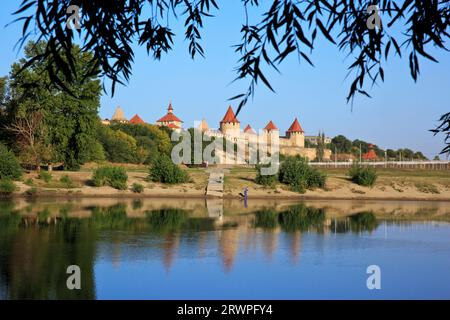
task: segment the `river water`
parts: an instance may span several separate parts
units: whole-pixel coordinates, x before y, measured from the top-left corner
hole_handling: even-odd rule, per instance
[[[450,299],[450,203],[440,202],[339,201],[320,201],[250,200],[246,208],[243,202],[234,200],[172,199],[17,199],[0,201],[0,299]],[[69,290],[67,280],[73,273],[67,273],[67,268],[74,265],[79,267],[80,289]]]

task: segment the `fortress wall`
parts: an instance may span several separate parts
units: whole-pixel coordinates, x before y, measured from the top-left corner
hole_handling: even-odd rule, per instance
[[[313,161],[316,157],[316,149],[314,148],[306,148],[283,145],[280,144],[280,153],[287,156],[294,156],[299,155],[303,157],[306,157],[308,160]],[[331,154],[331,150],[325,148],[324,153],[324,160],[330,160]]]

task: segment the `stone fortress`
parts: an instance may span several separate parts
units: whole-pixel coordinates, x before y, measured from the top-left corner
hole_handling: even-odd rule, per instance
[[[305,148],[305,133],[296,117],[293,122],[286,132],[284,136],[280,136],[280,129],[270,120],[259,134],[255,132],[249,124],[241,131],[241,123],[237,118],[231,106],[229,106],[223,118],[219,124],[219,129],[211,129],[204,118],[197,127],[205,134],[212,137],[222,137],[238,143],[240,139],[246,142],[252,139],[259,139],[263,134],[266,141],[270,141],[272,135],[277,135],[279,139],[279,148],[280,154],[290,156],[298,155],[305,157],[311,161],[316,159],[317,155],[317,148]],[[172,103],[169,103],[166,115],[156,121],[156,125],[167,127],[173,130],[183,130],[182,126],[183,121],[174,114]],[[117,107],[111,120],[106,119],[101,122],[107,125],[112,122],[116,122],[136,124],[146,124],[139,115],[135,115],[129,120],[127,120],[121,108]],[[331,156],[331,150],[324,148],[323,161],[329,161]],[[313,143],[313,139],[317,143],[318,137],[314,136],[307,136],[307,139]],[[324,142],[326,143],[330,138],[326,138]]]

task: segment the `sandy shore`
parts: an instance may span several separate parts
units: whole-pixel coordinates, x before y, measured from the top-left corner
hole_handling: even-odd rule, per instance
[[[254,182],[255,172],[250,170],[232,170],[225,175],[224,194],[224,199],[239,199],[243,189],[247,186],[249,199],[311,200],[396,200],[427,201],[450,201],[450,172],[431,172],[434,173],[420,172],[414,174],[410,172],[396,174],[390,173],[381,173],[374,188],[360,186],[353,183],[341,172],[329,173],[326,189],[309,190],[303,194],[291,191],[287,186],[280,184],[273,188],[262,187]],[[95,187],[91,185],[90,180],[92,175],[91,171],[79,172],[53,172],[52,182],[47,183],[37,178],[35,173],[28,173],[21,182],[16,182],[17,191],[12,195],[18,197],[31,197],[106,198],[206,198],[205,194],[208,176],[205,170],[196,169],[189,172],[193,182],[179,185],[165,185],[146,181],[147,173],[144,171],[128,172],[128,190],[117,190],[110,187]],[[74,182],[75,188],[63,188],[57,184],[62,175],[68,175]],[[138,183],[144,185],[144,192],[135,194],[131,189],[132,183]],[[32,181],[31,185],[24,182]]]

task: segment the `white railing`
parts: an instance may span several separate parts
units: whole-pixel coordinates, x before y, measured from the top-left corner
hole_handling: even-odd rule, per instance
[[[446,161],[442,160],[443,161],[367,161],[359,163],[363,166],[386,167],[412,167],[435,168],[450,168],[450,161]],[[346,162],[336,162],[330,161],[328,162],[310,162],[309,164],[313,166],[336,167],[347,167],[352,166],[355,162],[348,161]]]

